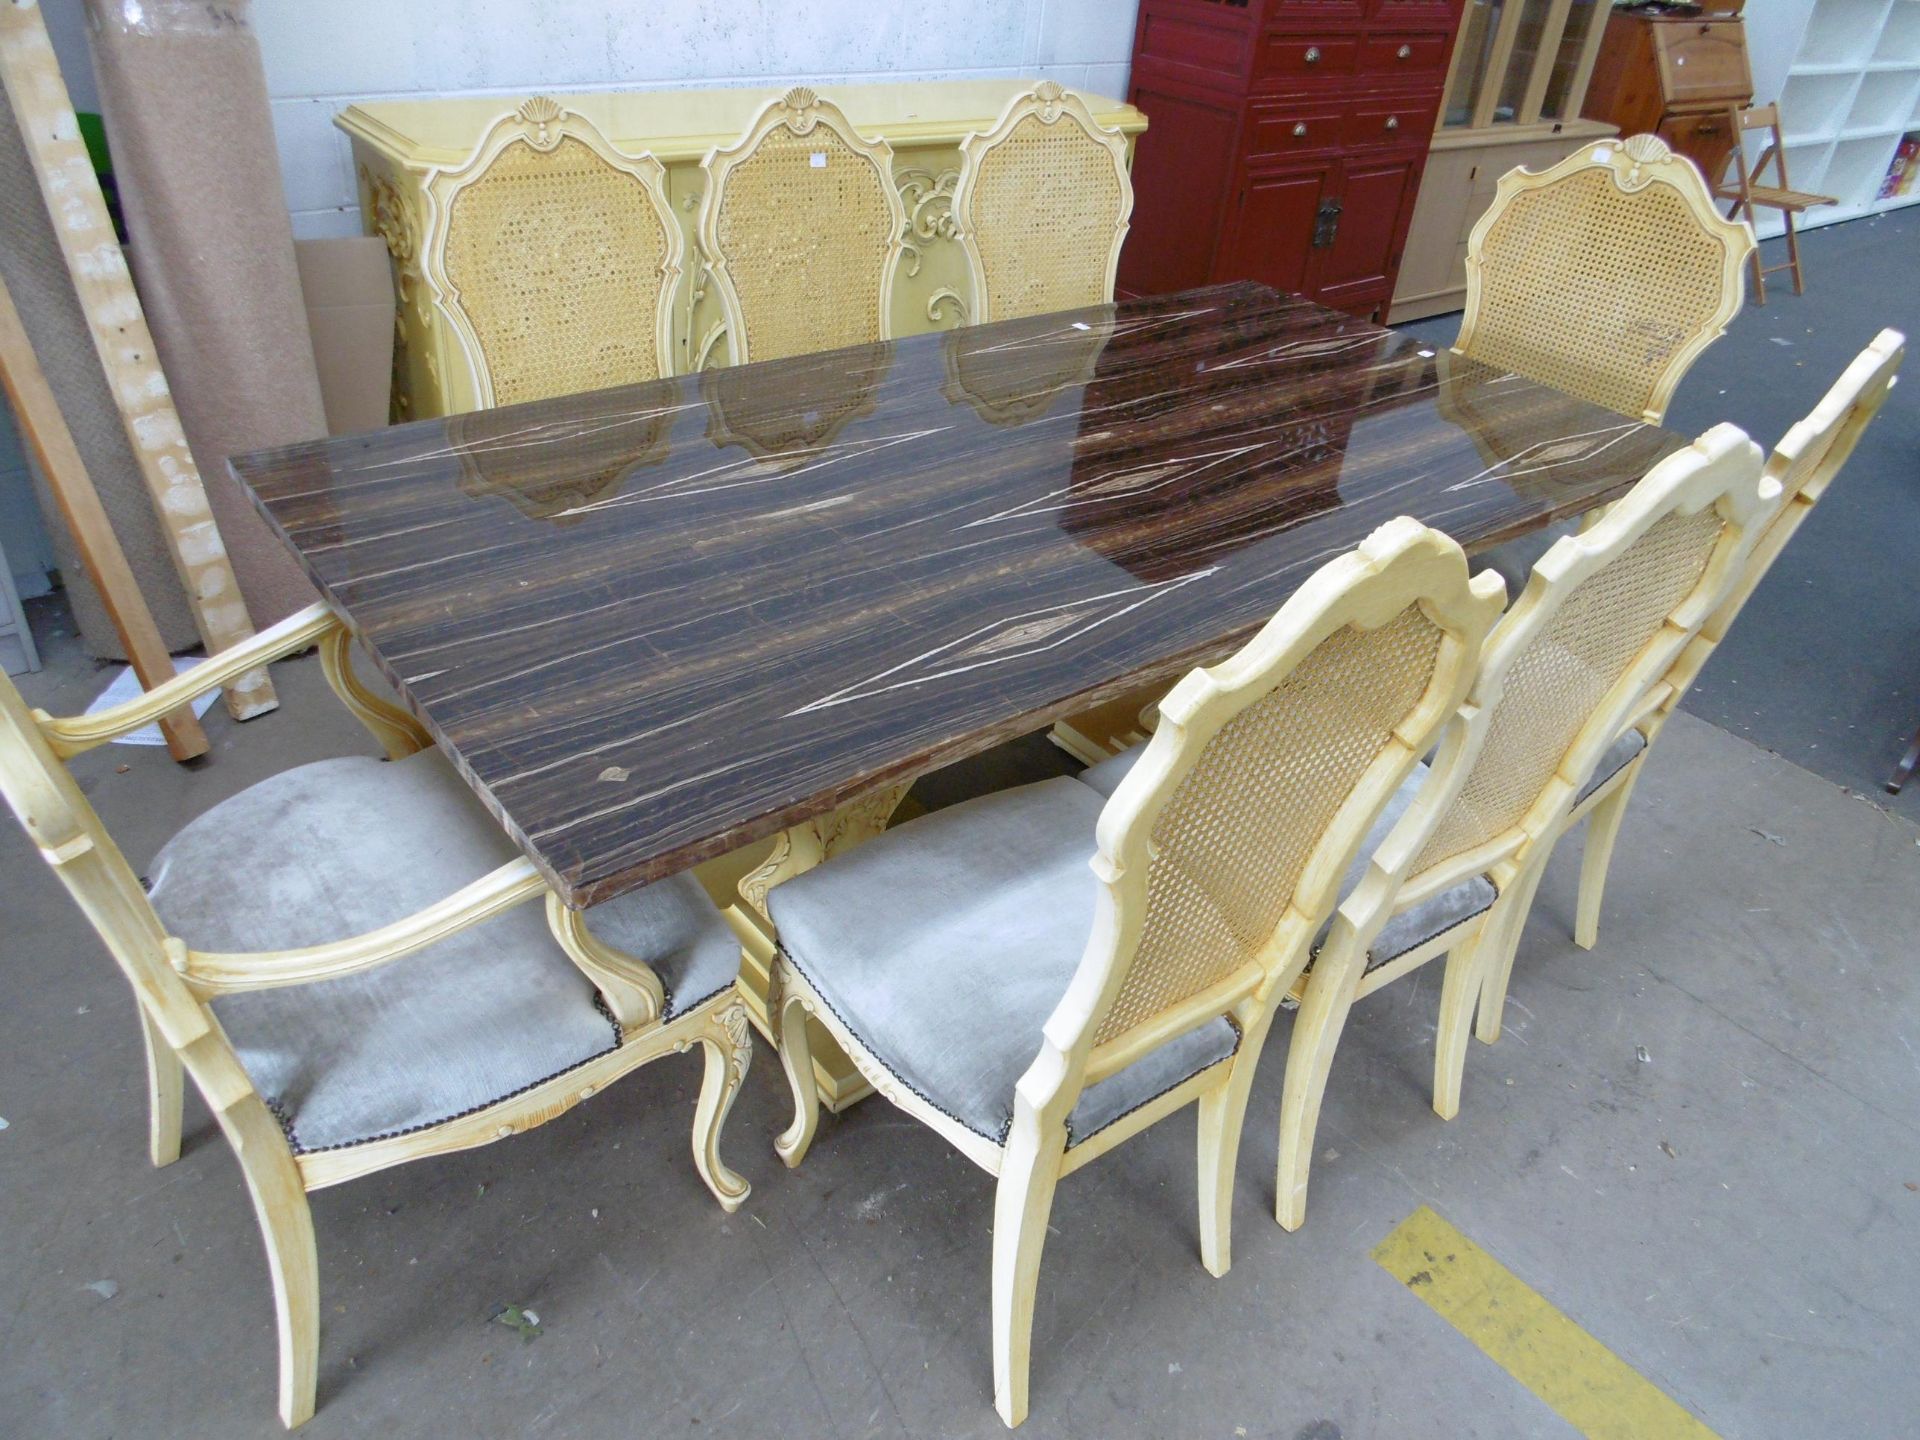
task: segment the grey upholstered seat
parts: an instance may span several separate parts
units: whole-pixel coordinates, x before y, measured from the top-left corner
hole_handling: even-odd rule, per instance
[[[1391,917],[1379,932],[1369,953],[1367,969],[1377,968],[1489,909],[1497,897],[1496,889],[1485,876],[1474,876]],[[1375,822],[1344,877],[1340,893],[1342,901],[1364,877],[1371,856],[1406,811],[1428,775],[1427,766],[1418,764]],[[1110,796],[1146,747],[1142,743],[1096,764],[1074,778],[1103,796]],[[1331,926],[1331,919],[1316,938],[1313,949],[1316,955]]]
[[[1094,916],[1097,882],[1090,868],[1103,798],[1071,778],[1058,778],[988,795],[911,821],[769,892],[769,909],[791,963],[861,1043],[912,1091],[972,1131],[1003,1143],[1011,1121],[1015,1084],[1040,1051],[1042,1026],[1065,991],[1086,946]],[[1236,1050],[1239,1034],[1221,1018],[1155,1050],[1132,1066],[1086,1089],[1068,1122],[1069,1144],[1078,1143]]]
[[[246,1070],[282,1120],[296,1152],[336,1148],[426,1127],[505,1098],[616,1047],[620,1037],[590,983],[552,939],[538,899],[420,951],[357,974],[311,984],[221,997],[213,1005]],[[152,901],[169,931],[200,951],[298,949],[346,938],[403,919],[516,857],[518,849],[436,750],[393,763],[353,756],[302,766],[252,786],[193,821],[162,848],[149,870]],[[695,880],[680,875],[593,909],[588,925],[601,940],[654,966],[667,990],[669,1016],[682,1013],[732,983],[739,946]]]
[[[1648,743],[1645,736],[1637,729],[1630,728],[1613,743],[1603,755],[1593,774],[1579,792],[1576,804],[1583,802],[1645,749]]]

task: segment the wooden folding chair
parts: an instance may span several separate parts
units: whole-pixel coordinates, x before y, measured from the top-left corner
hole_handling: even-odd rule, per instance
[[[1732,202],[1727,217],[1742,216],[1752,225],[1756,204],[1781,210],[1789,259],[1783,264],[1765,268],[1757,246],[1750,257],[1755,304],[1765,304],[1765,275],[1785,270],[1791,271],[1796,296],[1804,293],[1803,274],[1794,224],[1795,216],[1815,206],[1837,204],[1836,197],[1792,189],[1788,178],[1777,103],[1764,106],[1728,106],[1729,117],[1738,134],[1751,129],[1769,129],[1772,137],[1756,164],[1749,168],[1743,143],[1734,144],[1732,158],[1737,184],[1731,187],[1715,183],[1714,197]],[[1770,161],[1776,170],[1777,184],[1765,183],[1764,174]]]

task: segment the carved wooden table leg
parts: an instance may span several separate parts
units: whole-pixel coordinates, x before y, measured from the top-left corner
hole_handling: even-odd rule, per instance
[[[766,859],[738,882],[742,903],[733,907],[728,916],[742,940],[741,987],[753,1025],[772,1042],[777,1034],[770,1015],[769,994],[777,934],[767,910],[767,892],[773,887],[883,832],[910,786],[904,783],[872,791],[827,814],[777,835]],[[838,1112],[870,1093],[872,1089],[826,1030],[809,1021],[810,1050],[823,1105]]]

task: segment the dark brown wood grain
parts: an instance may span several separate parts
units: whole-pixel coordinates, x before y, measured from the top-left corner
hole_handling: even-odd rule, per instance
[[[1233,285],[949,332],[416,424],[236,459],[232,468],[463,773],[571,904],[587,906],[815,815],[873,786],[906,779],[1228,650],[1273,614],[1313,569],[1401,513],[1440,527],[1474,550],[1608,500],[1682,442],[1678,437],[1335,312],[1252,285]]]

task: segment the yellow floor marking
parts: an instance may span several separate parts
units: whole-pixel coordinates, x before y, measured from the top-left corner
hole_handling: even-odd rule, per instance
[[[1372,1251],[1375,1260],[1589,1440],[1718,1440],[1714,1433],[1432,1210],[1423,1205]]]

